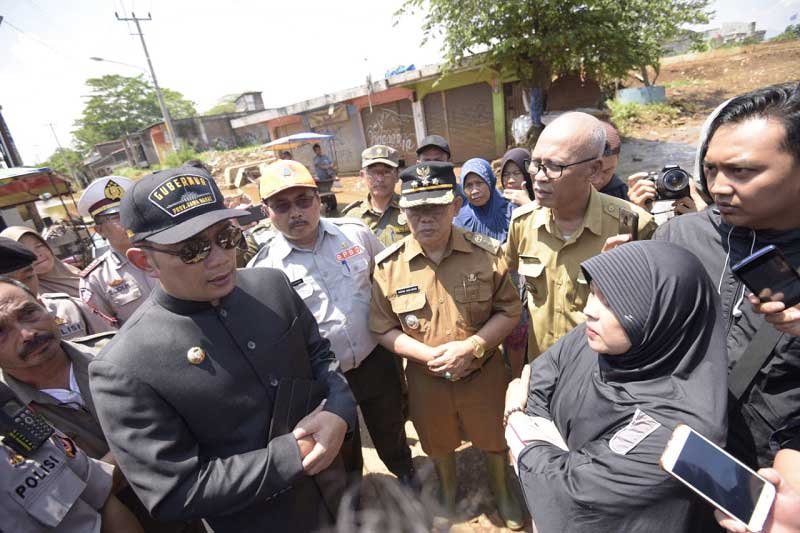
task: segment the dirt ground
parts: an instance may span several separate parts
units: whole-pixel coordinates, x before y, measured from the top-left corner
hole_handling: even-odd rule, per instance
[[[639,171],[659,170],[664,164],[678,164],[692,173],[700,129],[707,115],[726,98],[766,85],[800,79],[800,40],[786,43],[765,44],[734,49],[723,49],[704,54],[693,54],[665,59],[657,83],[666,85],[668,100],[682,109],[680,115],[672,120],[639,125],[628,132],[623,141],[618,172],[623,177]],[[480,453],[466,442],[457,452],[458,471],[460,480],[460,513],[449,531],[460,532],[483,532],[508,531],[502,527],[488,488],[487,476]],[[433,502],[430,492],[435,480],[432,462],[422,452],[413,425],[409,421],[406,428],[416,467],[425,484],[423,502]],[[334,188],[340,206],[365,197],[366,189],[359,176],[342,176]],[[383,476],[390,475],[378,457],[367,431],[362,431],[365,463],[365,476]],[[256,201],[259,194],[254,184],[243,189]],[[366,493],[365,502],[368,506],[377,499]],[[526,531],[536,531],[528,520]]]

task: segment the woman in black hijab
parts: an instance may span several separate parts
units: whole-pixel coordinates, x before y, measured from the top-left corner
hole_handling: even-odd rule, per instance
[[[501,161],[500,170],[500,177],[503,190],[503,196],[508,200],[517,206],[524,205],[533,201],[534,197],[532,180],[528,168],[530,162],[531,156],[530,152],[526,149],[522,148],[512,148],[505,153]]]
[[[727,387],[726,347],[716,292],[701,263],[688,251],[666,242],[648,241],[627,244],[583,262],[582,267],[593,291],[585,310],[587,319],[531,364],[527,406],[513,383],[507,396],[507,436],[532,517],[540,533],[575,531],[607,532],[686,531],[697,518],[693,505],[704,505],[698,510],[709,512],[705,505],[659,467],[659,459],[676,425],[683,422],[720,445],[725,442]]]

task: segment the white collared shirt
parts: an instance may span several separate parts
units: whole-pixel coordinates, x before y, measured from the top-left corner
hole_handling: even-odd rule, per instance
[[[41,389],[41,391],[51,396],[61,404],[73,408],[85,407],[84,401],[81,394],[75,377],[73,364],[71,362],[69,369],[69,389],[51,388],[53,389]]]
[[[321,335],[330,341],[333,351],[345,372],[358,366],[378,344],[368,327],[372,275],[375,255],[382,250],[383,246],[365,224],[358,220],[345,218],[333,219],[321,218],[318,237],[313,250],[299,249],[276,230],[273,236],[249,263],[247,267],[273,267],[284,271],[295,289],[317,320]]]

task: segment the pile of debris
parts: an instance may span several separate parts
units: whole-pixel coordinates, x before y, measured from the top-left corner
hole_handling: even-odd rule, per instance
[[[226,169],[254,163],[256,167],[260,163],[266,161],[270,162],[277,159],[277,155],[273,150],[264,148],[263,146],[256,146],[249,149],[227,151],[209,151],[205,153],[205,163],[210,167],[213,176],[221,185],[227,183],[226,179],[227,175]]]

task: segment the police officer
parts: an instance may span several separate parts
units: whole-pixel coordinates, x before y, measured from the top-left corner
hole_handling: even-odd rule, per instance
[[[249,265],[255,267],[263,266],[281,269],[288,275],[292,286],[311,311],[319,324],[321,335],[329,341],[360,407],[376,450],[385,464],[404,484],[414,487],[416,483],[410,450],[407,443],[401,405],[401,386],[395,363],[395,355],[379,345],[368,327],[372,272],[375,256],[385,248],[361,221],[348,218],[320,218],[320,201],[316,182],[304,165],[297,162],[280,160],[267,166],[260,179],[260,194],[276,232]],[[343,451],[345,466],[353,481],[360,480],[363,466],[358,427]]]
[[[53,430],[45,420],[22,404],[7,386],[0,382],[0,490],[4,495],[0,500],[1,531],[20,533],[33,533],[56,531],[65,533],[108,532],[136,533],[143,531],[135,518],[111,493],[113,465],[89,458],[69,437]]]
[[[68,340],[106,331],[113,329],[101,316],[88,308],[84,302],[65,293],[39,293],[40,287],[38,278],[33,266],[37,258],[35,254],[22,245],[9,238],[0,237],[0,274],[6,275],[23,283],[30,289],[54,316],[58,325],[62,339]]]
[[[321,337],[315,319],[281,271],[267,268],[236,270],[236,248],[242,245],[242,229],[231,220],[249,212],[225,207],[221,192],[211,176],[199,168],[168,169],[143,177],[129,189],[122,202],[122,220],[134,244],[126,253],[131,262],[159,281],[149,298],[89,367],[90,385],[98,416],[115,458],[135,491],[156,519],[202,518],[215,532],[313,531],[333,520],[328,488],[344,489],[344,470],[334,467],[347,430],[355,428],[356,405],[328,341]]]
[[[130,245],[129,238],[120,223],[120,201],[133,182],[127,178],[115,176],[108,176],[93,181],[86,189],[79,199],[78,210],[82,217],[90,216],[94,219],[96,232],[109,242],[110,249],[87,266],[80,274],[80,297],[91,307],[106,317],[115,328],[121,326],[148,296],[155,282],[141,271],[135,268],[126,258],[126,252]]]
[[[374,232],[376,236],[384,245],[388,246],[408,235],[409,231],[405,217],[401,212],[399,205],[399,195],[394,192],[397,181],[398,152],[389,146],[381,145],[376,145],[365,149],[362,153],[362,169],[360,173],[367,186],[369,192],[366,199],[358,200],[345,207],[342,211],[342,215],[361,219]]]
[[[511,281],[498,241],[454,227],[452,221],[463,200],[454,192],[456,180],[451,163],[431,162],[408,167],[401,174],[401,206],[411,228],[411,235],[387,249],[376,258],[369,326],[383,346],[406,358],[411,418],[417,430],[423,450],[433,459],[440,479],[443,503],[449,511],[454,512],[457,484],[454,450],[461,444],[461,429],[473,444],[484,451],[492,490],[500,513],[508,527],[519,530],[523,525],[522,509],[507,486],[508,470],[502,422],[507,379],[502,358],[497,347],[517,323],[521,310],[520,299]]]

